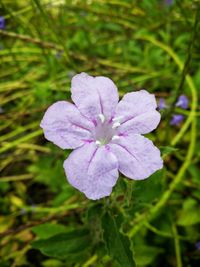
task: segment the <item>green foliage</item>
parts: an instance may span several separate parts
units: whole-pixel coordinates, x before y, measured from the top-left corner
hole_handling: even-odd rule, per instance
[[[123,235],[119,230],[119,226],[116,221],[113,217],[109,212],[106,212],[102,219],[102,225],[104,233],[104,235],[103,233],[104,239],[109,255],[115,259],[120,265],[120,266],[135,267],[135,263],[133,259],[133,254],[130,247],[131,245],[129,240],[127,236]]]
[[[85,251],[87,251],[89,247],[90,249],[90,245],[91,239],[90,241],[89,231],[86,229],[77,229],[69,232],[65,232],[61,231],[62,233],[57,234],[52,236],[48,238],[36,240],[37,241],[32,242],[32,247],[41,250],[41,252],[48,256],[49,256],[61,259],[73,259],[74,261],[77,256],[77,260],[80,256],[84,256]],[[45,226],[48,232],[49,228],[49,224],[47,228],[47,226]],[[54,229],[55,231],[55,226]]]
[[[157,199],[159,199],[161,195],[163,192],[163,183],[165,175],[165,173],[164,169],[159,171],[150,176],[148,180],[141,181],[140,183],[136,183],[134,187],[133,186],[132,198],[136,203],[141,204],[146,204],[146,203],[150,204]],[[151,191],[150,189],[151,187]]]
[[[198,202],[193,199],[188,198],[188,199],[184,201],[182,210],[180,211],[178,221],[178,225],[184,226],[188,226],[200,223],[200,208]]]
[[[62,161],[55,158],[51,156],[47,156],[41,157],[39,161],[35,162],[34,164],[29,167],[29,172],[34,174],[35,178],[36,181],[45,184],[49,186],[51,190],[56,192],[60,190],[66,180],[63,170],[62,163]]]
[[[39,225],[32,228],[32,231],[41,239],[46,239],[57,234],[64,232],[66,232],[67,228],[64,225],[60,224],[45,223],[40,225]]]
[[[167,156],[173,153],[178,150],[177,148],[173,147],[166,146],[162,146],[161,148],[160,146],[161,153],[163,157]]]
[[[139,244],[134,246],[135,250],[135,260],[137,264],[138,267],[146,266],[150,264],[152,264],[156,257],[158,255],[163,252],[163,249],[158,247],[149,246],[141,245],[143,244]]]

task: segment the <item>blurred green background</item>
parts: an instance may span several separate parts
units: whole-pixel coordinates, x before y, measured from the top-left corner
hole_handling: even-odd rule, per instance
[[[197,100],[200,86],[200,25],[200,0],[186,0],[59,0],[55,1],[41,0],[0,0],[0,188],[0,267],[30,266],[59,267],[63,266],[90,267],[128,267],[134,266],[132,256],[139,267],[191,267],[200,266],[200,141],[198,140],[200,128],[200,108]],[[162,120],[157,130],[147,136],[161,149],[165,164],[163,169],[144,181],[131,181],[121,176],[110,197],[99,201],[90,201],[82,194],[67,183],[62,165],[70,151],[64,151],[45,140],[39,124],[47,107],[58,100],[70,100],[70,82],[73,75],[84,71],[91,75],[102,75],[110,77],[117,85],[121,96],[128,92],[144,88],[156,95],[157,99],[164,98],[169,108],[161,110]],[[189,108],[186,110],[173,106],[182,93],[189,98]],[[170,119],[174,113],[184,115],[184,120],[177,125],[170,125]]]

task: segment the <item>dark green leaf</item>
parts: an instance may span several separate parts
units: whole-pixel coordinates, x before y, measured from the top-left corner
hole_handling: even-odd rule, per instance
[[[157,255],[163,252],[164,251],[160,248],[151,246],[141,245],[136,245],[135,248],[135,259],[138,266],[139,267],[141,266],[142,267],[146,266],[152,263],[155,259]]]
[[[60,224],[45,223],[37,226],[35,226],[33,227],[32,230],[39,238],[44,239],[48,238],[62,232],[66,232],[66,227],[64,225]]]
[[[136,205],[142,204],[146,203],[149,204],[160,197],[163,191],[163,186],[162,184],[164,179],[165,173],[164,169],[163,169],[161,170],[160,170],[151,175],[147,180],[136,182],[133,188],[132,197],[134,200],[134,208],[136,208]]]
[[[112,257],[123,267],[134,267],[136,266],[133,258],[133,254],[130,248],[130,242],[127,236],[123,235],[119,230],[119,227],[113,217],[108,212],[103,216],[102,221],[102,225],[104,232],[103,236],[107,248],[108,254]]]
[[[91,243],[91,241],[89,235],[89,231],[86,229],[78,229],[80,230],[76,230],[69,232],[62,233],[58,234],[46,239],[42,239],[37,241],[32,242],[33,249],[34,248],[38,249],[44,254],[53,257],[63,259],[65,259],[73,254],[79,253],[83,251],[89,247]]]
[[[178,221],[178,225],[185,226],[193,225],[199,223],[200,223],[200,208],[198,204],[194,199],[188,198],[188,199],[184,201],[183,205],[183,209],[181,211],[179,215]]]
[[[167,146],[161,146],[160,148],[162,156],[163,157],[164,157],[171,154],[179,149],[173,147]]]

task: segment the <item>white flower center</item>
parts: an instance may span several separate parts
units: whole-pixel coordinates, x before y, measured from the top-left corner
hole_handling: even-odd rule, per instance
[[[117,133],[117,129],[120,125],[120,122],[118,121],[122,118],[113,118],[112,121],[108,121],[104,115],[99,113],[97,123],[95,130],[95,136],[96,144],[100,146],[103,145],[107,144],[112,140],[116,140],[120,138]]]

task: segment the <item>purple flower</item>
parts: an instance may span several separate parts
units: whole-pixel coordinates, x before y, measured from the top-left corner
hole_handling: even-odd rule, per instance
[[[164,0],[164,2],[167,6],[171,6],[172,5],[174,1],[172,0]]]
[[[0,16],[0,29],[3,30],[5,29],[5,18],[2,16]]]
[[[180,114],[174,114],[172,117],[171,122],[170,120],[170,125],[176,125],[176,126],[180,124],[184,119],[184,116]]]
[[[63,55],[63,51],[58,51],[55,55],[55,56],[59,61],[61,59]]]
[[[158,103],[158,110],[166,109],[167,107],[166,102],[164,98],[159,98]]]
[[[182,108],[183,109],[187,109],[188,107],[189,100],[188,100],[187,96],[183,95],[180,95],[177,101],[176,106]]]
[[[45,137],[52,142],[63,149],[75,149],[64,162],[64,167],[67,178],[70,184],[81,191],[89,198],[95,200],[110,195],[112,191],[112,187],[116,184],[118,177],[118,170],[123,174],[131,179],[141,180],[146,178],[159,169],[163,168],[163,162],[159,151],[150,140],[140,135],[148,133],[155,129],[160,121],[160,114],[156,110],[157,104],[154,96],[143,90],[126,94],[119,103],[118,91],[116,86],[109,78],[103,77],[94,77],[90,76],[85,73],[74,75],[71,86],[72,98],[75,105],[66,101],[58,101],[48,108],[41,122]]]
[[[198,241],[195,245],[197,250],[200,250],[200,241]]]

